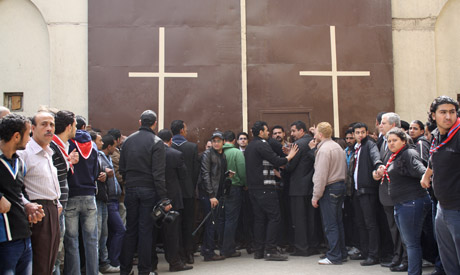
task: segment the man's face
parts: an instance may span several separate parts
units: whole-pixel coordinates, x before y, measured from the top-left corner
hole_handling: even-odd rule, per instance
[[[41,112],[35,116],[35,121],[36,125],[32,125],[33,137],[36,142],[41,146],[45,146],[49,144],[52,140],[54,133],[55,129],[55,125],[54,118],[51,114],[45,112]]]
[[[245,148],[248,144],[248,139],[246,135],[240,135],[237,141],[238,145],[243,148]]]
[[[210,141],[208,141],[205,147],[206,150],[212,148],[212,142]]]
[[[96,143],[98,150],[102,150],[103,143],[101,135],[98,134],[96,137],[95,143]]]
[[[259,137],[263,139],[268,140],[269,136],[269,131],[267,126],[265,125],[264,124],[264,129],[262,130],[260,130],[259,135]]]
[[[75,138],[77,128],[76,127],[76,121],[74,118],[74,121],[71,126],[71,130],[70,132],[69,139]]]
[[[184,122],[184,127],[185,128],[181,129],[181,134],[185,137],[187,137],[188,131],[187,130],[187,126]]]
[[[115,145],[110,145],[106,148],[108,148],[108,151],[109,155],[112,155],[116,149],[116,143],[113,144]]]
[[[322,141],[322,135],[318,130],[318,128],[315,129],[314,138],[316,141],[318,143]]]
[[[215,137],[211,140],[213,149],[219,152],[222,151],[223,145],[223,141],[222,139],[218,137]]]
[[[354,136],[357,143],[361,143],[362,140],[367,137],[367,132],[366,128],[362,127],[363,128],[358,128],[354,130]]]
[[[284,140],[285,136],[285,132],[283,132],[281,128],[276,128],[272,130],[272,138],[276,139],[278,142],[282,143]]]
[[[301,138],[305,135],[305,133],[303,129],[298,130],[295,125],[291,126],[290,133],[292,138],[293,136],[294,140],[297,140]]]
[[[352,146],[355,142],[355,138],[353,134],[354,133],[349,133],[347,134],[346,135],[345,140],[348,146]]]
[[[384,136],[386,133],[394,127],[395,127],[395,124],[390,124],[387,117],[382,117],[381,123],[380,126],[380,130]]]
[[[27,147],[26,146],[30,139],[31,125],[30,123],[26,123],[26,129],[16,147],[16,150],[23,150]]]
[[[411,123],[409,129],[409,134],[412,139],[415,139],[424,134],[424,129],[421,129],[420,125],[417,123]]]
[[[437,126],[442,135],[448,132],[450,128],[454,125],[457,119],[457,113],[454,105],[452,104],[440,104],[437,109],[435,113],[431,113],[432,119],[436,121]]]

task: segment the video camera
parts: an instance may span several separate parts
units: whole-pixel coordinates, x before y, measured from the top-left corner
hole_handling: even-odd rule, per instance
[[[165,208],[167,205],[171,204],[171,200],[169,199],[164,199],[157,203],[152,212],[151,215],[154,220],[156,226],[159,227],[164,223],[169,224],[175,221],[175,220],[180,214],[179,212],[170,210],[171,211],[166,211]]]

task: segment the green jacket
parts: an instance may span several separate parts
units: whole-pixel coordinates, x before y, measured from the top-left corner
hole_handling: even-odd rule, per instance
[[[236,148],[233,144],[225,143],[223,147],[223,150],[227,160],[227,170],[231,170],[235,172],[235,175],[231,178],[232,182],[232,185],[239,186],[247,186],[246,181],[246,177],[245,158],[243,152]]]

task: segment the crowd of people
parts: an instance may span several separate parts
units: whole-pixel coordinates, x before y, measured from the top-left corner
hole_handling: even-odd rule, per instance
[[[140,115],[138,131],[125,138],[118,129],[111,129],[105,133],[87,124],[85,118],[69,111],[43,108],[30,119],[0,107],[0,274],[80,274],[119,273],[123,275],[133,274],[133,266],[137,264],[138,274],[155,274],[159,260],[158,253],[163,253],[171,272],[193,269],[196,251],[207,261],[218,261],[240,256],[243,248],[256,259],[271,261],[286,261],[290,257],[306,257],[317,255],[319,265],[339,265],[350,260],[360,260],[360,266],[380,265],[390,270],[422,275],[423,263],[435,265],[433,274],[460,274],[460,138],[457,132],[460,127],[459,102],[442,95],[431,103],[427,123],[415,120],[407,124],[394,112],[380,112],[376,118],[375,131],[363,122],[350,123],[344,139],[332,137],[333,129],[327,121],[310,128],[303,121],[294,121],[289,127],[290,139],[281,125],[271,127],[264,121],[256,121],[251,128],[252,139],[246,132],[215,131],[207,142],[205,150],[199,154],[198,145],[187,140],[187,124],[181,120],[174,120],[168,128],[156,132],[157,114],[148,109]]]

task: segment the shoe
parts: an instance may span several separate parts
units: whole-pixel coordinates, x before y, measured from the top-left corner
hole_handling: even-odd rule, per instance
[[[389,268],[394,267],[399,265],[399,263],[391,261],[392,262],[387,262],[379,264],[383,267],[385,267]]]
[[[246,248],[247,254],[251,254],[254,253],[254,249],[253,251],[252,247],[247,246],[249,247]]]
[[[309,251],[296,250],[295,252],[288,254],[291,256],[301,256],[306,257],[311,255],[307,252]]]
[[[212,256],[204,257],[204,261],[218,261],[223,260],[226,258],[223,256],[218,255],[214,255]]]
[[[356,254],[355,254],[351,256],[350,257],[351,260],[363,260],[366,258],[360,253]]]
[[[353,247],[349,249],[347,253],[348,253],[349,256],[353,256],[352,255],[360,253],[359,249],[355,248],[357,247]]]
[[[407,263],[403,263],[397,266],[393,267],[392,267],[389,269],[393,272],[406,272],[408,271],[408,267]]]
[[[188,266],[182,263],[175,265],[170,265],[169,270],[171,272],[175,272],[188,270],[193,269],[193,266]]]
[[[149,275],[158,275],[158,273],[156,272],[150,272]]]
[[[369,266],[379,264],[379,261],[376,259],[375,259],[368,257],[367,259],[361,262],[360,263],[361,266]]]
[[[445,275],[447,274],[443,271],[437,270],[436,269],[431,273],[429,274],[432,275]]]
[[[188,253],[186,257],[185,263],[188,264],[194,264],[194,257],[193,253]]]
[[[319,259],[318,264],[323,265],[340,265],[341,263],[342,262],[338,263],[334,263],[332,262],[327,258],[325,258],[320,260]]]
[[[288,260],[288,256],[284,255],[283,255],[277,251],[273,252],[267,253],[265,253],[264,258],[266,261],[284,261]]]
[[[264,256],[263,252],[255,251],[254,254],[254,259],[263,259],[264,257]]]
[[[241,256],[241,252],[237,251],[235,251],[235,252],[229,255],[222,255],[226,258],[240,257]]]
[[[348,260],[348,256],[344,256],[346,257],[342,258],[342,263],[349,261]]]
[[[118,265],[117,267],[111,266],[110,264],[104,267],[99,269],[100,272],[103,273],[118,273],[120,272],[120,268]]]
[[[433,267],[434,267],[434,264],[424,259],[422,261],[422,268]]]

